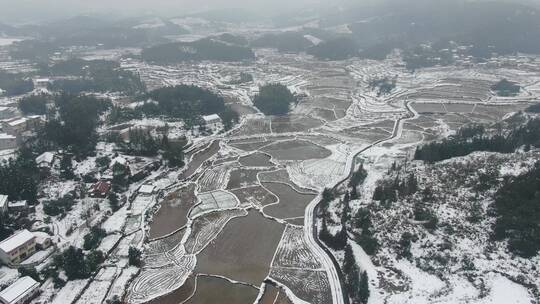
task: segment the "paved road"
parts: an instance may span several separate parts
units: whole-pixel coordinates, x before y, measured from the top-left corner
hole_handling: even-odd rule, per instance
[[[318,238],[317,226],[316,211],[323,195],[319,194],[310,204],[306,209],[304,229],[307,237],[308,244],[326,268],[331,289],[333,302],[335,304],[349,304],[349,299],[344,289],[344,278],[339,264],[331,252]],[[363,148],[355,153],[350,161],[350,169],[348,175],[337,182],[331,189],[336,190],[350,178],[354,172],[355,168],[355,161],[359,155],[375,146],[385,142],[393,140],[402,136],[404,122],[408,120],[416,118],[419,114],[410,106],[410,102],[406,101],[405,105],[409,115],[406,117],[399,118],[396,122],[391,136],[373,143],[368,146]]]

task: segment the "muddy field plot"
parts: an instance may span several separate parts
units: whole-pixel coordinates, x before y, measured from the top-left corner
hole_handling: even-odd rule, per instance
[[[268,155],[263,153],[257,152],[258,153],[253,153],[249,155],[241,157],[239,160],[240,164],[246,167],[271,167],[275,165],[270,161],[271,157]]]
[[[279,243],[285,227],[283,225],[264,217],[257,210],[251,210],[247,216],[233,219],[226,226],[217,238],[200,253],[197,257],[198,261],[196,269],[198,273],[224,276],[236,281],[248,283],[259,286],[268,274],[270,269],[270,265],[275,251]]]
[[[305,189],[292,182],[290,175],[286,169],[280,169],[280,170],[264,172],[259,173],[258,177],[261,182],[270,182],[285,183],[287,184],[299,192],[306,193],[311,193],[316,194],[315,192],[309,189]]]
[[[529,104],[521,104],[517,103],[514,105],[495,105],[491,106],[487,105],[477,105],[474,109],[473,114],[480,114],[485,115],[489,117],[495,121],[501,120],[506,114],[524,110]]]
[[[231,143],[230,146],[234,147],[241,150],[248,152],[259,150],[259,149],[273,143],[270,141],[251,141],[253,142],[239,143]]]
[[[172,233],[165,237],[156,240],[150,241],[146,244],[146,247],[144,251],[146,256],[152,255],[156,255],[164,253],[174,249],[181,241],[185,234],[186,230],[185,228]]]
[[[287,296],[285,291],[270,284],[265,284],[264,287],[264,291],[263,295],[260,300],[257,304],[293,304],[293,303]]]
[[[195,276],[190,276],[182,286],[169,294],[147,302],[146,304],[177,304],[182,303],[192,296],[195,292],[195,288],[196,280]]]
[[[214,141],[209,147],[201,151],[194,154],[187,166],[186,170],[181,173],[179,177],[180,181],[188,178],[195,173],[204,162],[216,154],[220,149],[220,141]]]
[[[183,284],[184,279],[185,281],[195,265],[195,260],[194,256],[186,256],[186,257],[168,265],[158,268],[144,268],[131,284],[128,293],[127,302],[132,303],[143,303],[161,296],[166,295],[169,291],[179,289]]]
[[[341,141],[337,139],[328,136],[320,135],[314,134],[316,135],[304,135],[298,136],[298,140],[303,140],[310,141],[322,146],[326,146],[335,145],[341,143]]]
[[[212,191],[220,189],[225,188],[225,183],[227,175],[231,169],[239,167],[239,164],[235,162],[229,163],[221,165],[215,166],[204,171],[204,172],[200,177],[198,181],[199,191],[202,192]]]
[[[259,293],[258,289],[250,286],[239,284],[234,284],[225,279],[214,277],[199,275],[197,278],[196,290],[194,295],[185,304],[214,304],[218,303],[229,304],[249,304],[254,303]]]
[[[200,203],[193,208],[189,215],[190,218],[194,218],[200,214],[206,212],[213,210],[225,209],[229,209],[234,207],[238,205],[238,202],[233,194],[222,190],[218,190],[216,191],[208,192],[199,194],[198,196]]]
[[[316,195],[300,193],[294,190],[290,185],[281,183],[263,183],[263,186],[279,198],[279,203],[273,205],[267,206],[263,209],[265,214],[282,219],[300,217],[304,216],[305,209],[313,199],[315,199]]]
[[[310,115],[312,115],[327,122],[331,122],[337,120],[336,113],[332,108],[332,110],[328,109],[320,108],[314,108],[310,113]]]
[[[304,140],[293,140],[287,141],[280,142],[267,146],[261,150],[269,154],[274,158],[280,160],[297,160],[320,159],[325,158],[331,155],[331,151],[330,151],[325,148]]]
[[[191,225],[191,232],[184,245],[187,253],[197,253],[204,249],[211,241],[218,237],[223,228],[225,227],[226,223],[235,218],[240,217],[245,217],[248,213],[242,209],[235,209],[237,210],[216,211],[196,218]]]
[[[327,276],[325,271],[318,271],[298,269],[288,268],[281,268],[273,267],[271,271],[270,277],[274,280],[286,286],[299,298],[312,304],[332,304],[331,291]]]
[[[264,134],[271,133],[271,126],[270,119],[266,118],[257,118],[253,119],[250,119],[246,121],[247,122],[237,129],[232,132],[232,136],[249,136],[259,134]]]
[[[149,236],[151,239],[160,237],[172,233],[187,224],[187,216],[190,208],[196,204],[196,197],[194,192],[196,187],[194,183],[187,186],[183,187],[176,191],[166,196],[164,200],[160,203],[160,207],[158,211],[154,216],[150,227]]]
[[[251,106],[248,106],[243,104],[235,103],[231,103],[233,104],[228,104],[228,105],[232,110],[236,112],[241,116],[243,116],[251,114],[255,114],[257,113],[256,109]]]
[[[320,108],[335,111],[337,117],[335,118],[340,119],[344,117],[347,109],[351,106],[352,102],[348,100],[344,99],[340,99],[329,97],[315,97],[312,101],[311,106],[315,108]]]
[[[230,172],[229,182],[226,189],[234,189],[252,186],[258,184],[257,174],[264,170],[252,169],[237,169]]]
[[[368,142],[373,142],[390,137],[393,132],[386,129],[380,128],[355,127],[351,128],[340,131],[340,135],[346,136],[353,139],[360,139],[364,140]]]
[[[273,133],[303,132],[318,127],[322,126],[324,122],[320,120],[306,116],[285,116],[281,117],[272,117],[271,124],[272,122],[271,128]]]
[[[415,111],[422,114],[437,113],[445,113],[447,112],[445,108],[443,107],[442,103],[419,103],[413,102],[415,103],[411,103],[411,105]]]
[[[242,206],[247,206],[245,205],[253,204],[259,206],[264,206],[278,202],[277,201],[277,197],[265,189],[261,186],[252,186],[252,187],[230,190],[239,200]]]
[[[308,269],[320,269],[321,266],[317,259],[307,244],[303,228],[299,227],[287,226],[277,250],[273,262],[272,267],[286,267]]]

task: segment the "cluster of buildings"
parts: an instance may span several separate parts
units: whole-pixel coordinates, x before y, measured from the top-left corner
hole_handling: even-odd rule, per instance
[[[40,126],[44,123],[42,117],[38,115],[31,116],[11,118],[2,120],[0,124],[1,128],[0,135],[0,150],[13,149],[17,148],[18,145],[23,142],[28,138],[32,136],[34,131]]]
[[[46,233],[32,232],[25,229],[15,233],[6,239],[0,242],[0,261],[4,264],[10,267],[25,267],[20,264],[30,257],[37,251],[49,248],[52,244],[51,240]],[[0,304],[23,304],[28,302],[36,296],[40,291],[40,283],[28,276],[25,276],[20,278],[0,292]]]

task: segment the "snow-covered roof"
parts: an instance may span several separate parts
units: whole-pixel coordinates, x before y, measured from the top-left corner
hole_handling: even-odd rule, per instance
[[[0,133],[0,139],[16,139],[16,137],[5,133]]]
[[[53,162],[55,154],[51,152],[44,152],[43,154],[39,155],[36,159],[36,163],[40,164],[41,163],[46,163],[50,164]]]
[[[44,232],[38,231],[34,231],[36,232],[32,232],[36,238],[36,243],[41,244],[43,244],[46,240],[50,240],[51,239],[50,235]]]
[[[35,236],[29,231],[25,229],[14,234],[0,243],[0,250],[2,250],[7,253],[8,253],[29,241],[35,238]]]
[[[39,78],[34,81],[38,82],[48,82],[51,80],[48,78]]]
[[[11,126],[16,126],[24,123],[28,120],[25,118],[21,118],[10,122],[7,123]]]
[[[0,293],[0,298],[2,301],[2,303],[17,303],[26,296],[34,291],[39,287],[39,283],[37,282],[29,276],[26,276],[19,279],[12,284],[1,292]]]
[[[146,194],[150,194],[154,192],[155,186],[153,185],[142,185],[139,190],[139,193]]]
[[[126,158],[119,156],[114,159],[113,158],[112,165],[115,165],[113,164],[118,163],[125,166],[126,164],[127,166],[128,162]]]
[[[210,115],[204,116],[202,117],[205,122],[213,122],[211,121],[221,120],[221,118],[216,114],[212,114]]]
[[[6,205],[8,201],[8,196],[6,195],[0,195],[0,209],[4,208]]]
[[[14,208],[21,207],[25,207],[27,206],[27,202],[23,200],[23,201],[10,202],[8,203],[8,207]]]

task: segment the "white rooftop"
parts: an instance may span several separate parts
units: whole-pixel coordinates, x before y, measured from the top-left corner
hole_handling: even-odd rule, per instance
[[[27,295],[34,291],[35,289],[39,287],[39,283],[30,277],[26,276],[19,279],[2,291],[0,293],[0,298],[3,303],[17,303],[23,298]]]
[[[222,119],[218,116],[220,115],[215,114],[211,114],[211,115],[204,116],[202,117],[206,122],[218,120],[220,120]]]
[[[8,201],[8,196],[6,195],[0,195],[0,208],[4,208],[6,205]]]
[[[22,124],[26,122],[28,120],[25,118],[21,118],[10,122],[8,122],[9,125],[14,126]]]
[[[51,152],[44,152],[43,154],[39,155],[36,159],[36,163],[40,164],[41,163],[46,162],[44,163],[49,163],[49,164],[53,162],[55,154]]]
[[[31,240],[36,237],[31,233],[31,232],[25,229],[14,234],[0,243],[0,250],[2,250],[7,253],[9,253],[23,244]]]
[[[16,139],[16,137],[5,133],[0,133],[0,139]]]
[[[139,193],[146,194],[150,194],[154,191],[155,187],[154,185],[142,185],[139,190]]]

